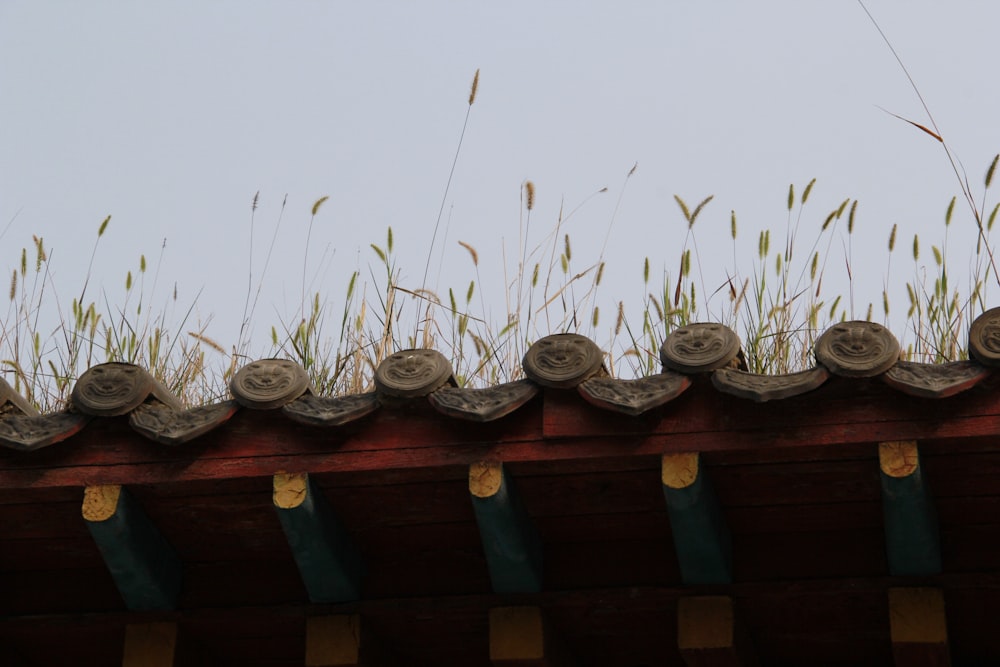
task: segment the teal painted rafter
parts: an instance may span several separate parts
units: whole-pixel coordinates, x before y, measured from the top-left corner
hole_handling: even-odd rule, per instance
[[[700,467],[700,457],[697,453],[665,454],[662,459],[661,479],[682,580],[686,584],[708,584],[731,583],[732,577],[731,538],[722,510],[709,478]]]
[[[470,465],[469,489],[494,591],[498,593],[534,592],[542,590],[542,546],[534,524],[517,494],[512,481],[499,462],[485,461]]]
[[[932,497],[926,486],[916,441],[884,442],[879,444],[880,473],[886,549],[890,573],[894,575],[928,575],[941,573],[941,550],[937,517]]]
[[[361,554],[326,499],[307,474],[276,474],[274,478],[273,502],[310,600],[316,603],[331,603],[355,600],[360,597],[363,566]]]
[[[84,495],[83,516],[121,595],[130,610],[167,610],[175,607],[182,580],[182,568],[178,555],[127,490],[117,485],[87,487]]]

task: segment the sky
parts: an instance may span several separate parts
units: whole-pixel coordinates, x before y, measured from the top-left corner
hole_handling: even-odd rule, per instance
[[[817,179],[805,208],[793,211],[801,266],[826,216],[846,198],[858,201],[853,235],[842,222],[823,245],[828,293],[844,292],[849,262],[856,294],[855,318],[889,285],[893,331],[906,338],[906,282],[934,268],[929,245],[938,245],[961,276],[975,259],[975,224],[960,196],[945,243],[944,211],[960,186],[940,142],[885,110],[930,127],[931,121],[893,54],[857,2],[330,2],[48,2],[3,0],[0,11],[0,267],[10,276],[34,236],[43,237],[50,256],[43,324],[57,322],[86,282],[86,298],[113,310],[126,302],[125,276],[147,258],[143,303],[185,323],[228,348],[241,344],[251,357],[268,352],[271,326],[297,322],[305,294],[317,291],[338,315],[350,273],[360,271],[359,288],[375,295],[385,274],[370,243],[384,246],[391,225],[400,285],[463,294],[472,279],[479,291],[469,309],[484,320],[502,321],[508,308],[503,283],[516,273],[521,238],[532,251],[554,230],[572,239],[571,274],[605,260],[605,274],[594,302],[607,314],[622,300],[630,313],[641,311],[646,293],[642,269],[648,256],[654,283],[675,272],[689,230],[674,195],[693,205],[714,194],[696,222],[698,290],[710,294],[730,276],[754,275],[760,230],[785,238],[788,192]],[[983,175],[1000,146],[995,26],[1000,25],[1000,2],[869,1],[867,6],[905,63],[952,153],[960,159],[977,202],[983,202]],[[604,314],[593,337],[606,340],[616,318]],[[890,263],[886,239],[898,224],[899,245]],[[925,246],[918,264],[908,254],[915,233]],[[535,257],[556,267],[562,244]],[[535,184],[533,209],[525,210],[524,183]],[[256,305],[248,328],[243,327],[249,294]],[[94,252],[98,227],[109,214],[112,219]],[[469,108],[470,83],[480,71],[476,100]],[[739,227],[735,249],[729,235],[732,211]],[[477,249],[477,269],[460,240]],[[998,199],[995,190],[984,199],[987,214]],[[728,303],[720,293],[704,315]],[[313,219],[313,204],[328,195]]]

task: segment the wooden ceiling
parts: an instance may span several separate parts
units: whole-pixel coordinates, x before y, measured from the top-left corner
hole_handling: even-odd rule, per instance
[[[993,664],[1000,661],[1000,530],[1000,394],[993,376],[957,396],[933,400],[903,395],[876,379],[833,378],[811,393],[763,404],[721,393],[703,376],[684,395],[638,417],[596,409],[573,390],[545,389],[517,411],[485,425],[440,415],[423,397],[404,401],[339,428],[297,424],[278,410],[241,410],[222,426],[176,448],[149,441],[130,428],[127,416],[95,418],[69,440],[34,452],[0,452],[0,640],[13,665],[116,665],[142,648],[160,628],[176,633],[169,664],[253,665],[358,664],[436,665],[559,664],[620,667],[734,664],[786,665]],[[182,583],[170,609],[131,609],[81,511],[86,488],[123,487],[177,556]],[[275,476],[305,474],[360,554],[364,570],[357,600],[313,602],[274,501]],[[501,467],[541,548],[540,590],[496,592],[470,482],[470,468],[484,463]],[[690,528],[666,479],[677,460],[693,461],[695,480],[708,480],[727,537],[728,580],[699,582],[685,551],[709,518]],[[899,546],[886,522],[894,507],[912,513],[909,528],[933,521],[939,560],[934,571],[893,573],[890,561]],[[919,483],[933,510],[925,516],[917,505],[899,505],[886,472],[896,442],[919,455]],[[535,617],[544,625],[544,656],[532,661],[505,652],[505,630],[529,643]],[[336,623],[345,623],[363,650],[353,659],[323,653],[322,638],[338,637]]]

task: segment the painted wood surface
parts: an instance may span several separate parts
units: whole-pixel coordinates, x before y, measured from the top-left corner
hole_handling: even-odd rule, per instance
[[[889,604],[890,628],[894,659],[896,667],[949,667],[951,663],[944,596],[940,589],[930,588],[890,588],[888,592]]]
[[[70,441],[29,454],[3,452],[0,456],[0,485],[6,488],[125,483],[152,483],[271,475],[289,469],[323,472],[393,470],[470,464],[488,457],[510,463],[563,461],[572,466],[590,459],[608,459],[623,455],[656,457],[664,452],[747,453],[762,461],[794,451],[813,456],[834,444],[838,449],[877,442],[919,439],[931,451],[937,441],[978,438],[981,452],[1000,449],[1000,395],[984,385],[953,398],[933,401],[909,398],[875,381],[832,381],[806,396],[760,405],[696,386],[668,406],[641,417],[629,417],[598,410],[570,392],[551,392],[498,422],[479,424],[448,418],[429,408],[380,412],[358,424],[328,429],[293,425],[277,412],[243,410],[219,429],[175,450],[145,440],[119,419],[96,420]]]
[[[502,464],[496,461],[480,461],[469,467],[469,491],[488,567],[493,590],[498,593],[525,593],[536,592],[542,589],[543,561],[542,544],[533,521],[519,495],[512,478],[506,473]]]
[[[457,431],[443,418],[416,410],[376,415],[344,430],[302,426],[261,413],[237,416],[222,431],[173,451],[152,443],[134,446],[126,423],[116,418],[94,420],[84,437],[30,455],[0,453],[0,475],[14,475],[23,485],[0,486],[0,641],[31,664],[59,664],[68,649],[84,664],[118,664],[131,614],[125,611],[113,581],[79,511],[79,485],[131,481],[130,494],[185,564],[178,611],[138,617],[179,619],[180,639],[191,634],[234,664],[304,665],[309,617],[358,614],[403,655],[403,664],[488,665],[489,609],[512,604],[534,607],[564,636],[584,665],[682,665],[677,612],[680,598],[722,592],[734,600],[764,664],[804,664],[819,651],[830,664],[884,665],[907,651],[929,656],[928,646],[891,641],[889,589],[908,582],[889,575],[882,505],[882,477],[876,435],[905,433],[911,422],[926,430],[920,440],[920,470],[932,484],[941,537],[943,572],[932,579],[947,601],[949,650],[955,664],[993,664],[1000,651],[994,620],[1000,616],[1000,499],[994,482],[1000,471],[1000,440],[986,428],[991,415],[969,416],[967,400],[983,405],[994,399],[977,389],[933,405],[905,398],[876,417],[887,404],[878,387],[867,385],[853,398],[820,388],[824,400],[878,404],[855,426],[821,404],[812,407],[817,422],[754,405],[757,414],[710,397],[697,386],[649,418],[602,421],[589,436],[580,424],[594,411],[573,394],[543,397],[484,430]],[[273,473],[279,470],[304,470],[336,511],[369,566],[362,600],[318,605],[310,602],[273,504]],[[503,460],[545,548],[543,591],[510,595],[493,594],[469,489],[469,466],[480,460]],[[683,583],[665,498],[662,454],[682,454],[681,444],[702,442],[697,469],[709,472],[732,539],[732,584],[695,589]],[[769,418],[783,417],[794,435],[817,435],[816,441],[790,441]],[[682,467],[670,483],[688,489]],[[622,427],[620,438],[601,433]]]
[[[87,486],[84,495],[82,515],[128,608],[135,610],[161,610],[174,608],[181,586],[182,566],[177,554],[125,488],[117,485]]]
[[[306,632],[305,663],[306,667],[374,667],[403,664],[373,633],[359,614],[336,614],[338,615],[312,616],[306,619]]]
[[[333,603],[358,599],[361,595],[362,557],[353,540],[325,498],[307,474],[285,474],[274,475],[273,484],[273,502],[310,599],[318,603]]]
[[[677,619],[678,647],[686,665],[690,667],[744,667],[757,664],[750,642],[737,618],[732,598],[727,596],[698,596],[681,598],[678,602]]]
[[[177,638],[178,630],[175,622],[155,622],[153,623],[129,624],[125,630],[125,639],[123,651],[122,667],[174,667],[180,664],[174,660],[177,654]]]
[[[883,442],[879,444],[879,456],[883,514],[885,527],[886,545],[890,573],[894,575],[930,575],[940,573],[942,568],[940,539],[937,515],[931,494],[927,487],[920,463],[919,450],[915,441]]]
[[[662,459],[661,479],[682,580],[687,584],[724,584],[732,581],[732,541],[722,508],[719,502],[708,474],[701,466],[699,454],[693,452],[680,454],[665,454]]]
[[[489,658],[494,667],[567,667],[574,664],[561,640],[547,622],[541,609],[533,606],[519,606],[517,607],[499,607],[489,610]]]

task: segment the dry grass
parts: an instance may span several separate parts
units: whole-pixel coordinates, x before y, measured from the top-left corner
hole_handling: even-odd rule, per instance
[[[601,286],[606,274],[605,251],[583,262],[575,254],[567,224],[589,198],[566,214],[561,210],[541,239],[530,243],[538,186],[528,179],[522,184],[518,247],[487,271],[504,277],[506,311],[502,321],[491,321],[482,287],[480,252],[462,239],[458,252],[469,259],[471,276],[459,286],[440,291],[427,285],[435,255],[443,265],[447,229],[438,248],[439,213],[420,285],[403,284],[391,227],[382,242],[371,244],[372,259],[367,278],[353,271],[341,295],[312,290],[310,247],[312,228],[326,197],[312,204],[305,236],[300,306],[294,318],[271,327],[271,355],[293,359],[307,369],[319,393],[333,395],[371,390],[374,370],[392,352],[407,347],[433,347],[450,356],[459,384],[482,387],[519,378],[521,359],[532,342],[549,333],[575,332],[590,336],[606,351],[609,371],[618,376],[639,376],[659,372],[658,347],[675,328],[697,321],[719,321],[739,332],[749,368],[757,373],[789,373],[812,365],[813,342],[831,323],[846,319],[890,319],[890,276],[896,276],[897,228],[890,233],[881,298],[860,308],[853,272],[853,241],[860,205],[849,197],[825,214],[813,212],[809,199],[817,185],[815,178],[800,188],[789,185],[784,229],[762,231],[749,247],[739,235],[735,210],[728,214],[732,246],[732,266],[702,263],[698,242],[699,220],[713,214],[711,194],[692,206],[682,196],[674,196],[686,232],[678,255],[655,274],[656,259],[641,262],[643,289],[637,300],[601,301]],[[126,277],[123,303],[99,303],[88,294],[90,271],[67,309],[52,286],[49,253],[40,237],[19,254],[12,269],[7,313],[0,322],[0,374],[43,411],[63,407],[75,380],[87,367],[110,359],[143,365],[191,406],[224,397],[233,372],[251,359],[249,333],[285,210],[283,202],[262,268],[249,264],[244,312],[238,341],[218,343],[190,321],[194,302],[174,317],[177,296],[157,310],[146,296],[155,292],[162,253],[147,287],[148,265],[144,255]],[[970,208],[979,240],[968,273],[956,279],[950,270],[948,241],[957,198],[946,208],[943,239],[930,247],[931,267],[921,265],[921,239],[912,238],[912,278],[904,281],[907,293],[905,352],[907,359],[936,362],[965,358],[968,325],[986,306],[986,286],[996,280],[991,234],[1000,203],[988,209],[986,199],[1000,156],[987,168],[982,197],[975,197],[967,178],[958,178],[963,198]],[[823,278],[843,260],[847,274],[844,290],[828,295]],[[634,167],[624,176],[605,236],[606,249]],[[40,329],[43,311],[55,310],[59,325],[49,333]],[[100,222],[91,257],[92,267],[111,217]],[[934,122],[932,130],[913,122],[945,147],[953,166],[956,161]],[[460,138],[442,201],[446,200],[463,142]],[[249,229],[252,260],[257,196],[252,203]],[[470,112],[480,84],[478,71],[467,100]],[[740,271],[740,259],[756,257],[747,273]],[[615,316],[602,322],[602,305]],[[468,112],[461,133],[463,139],[469,122]]]

